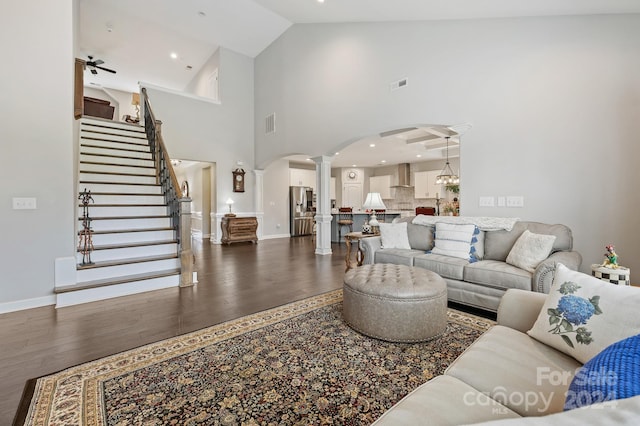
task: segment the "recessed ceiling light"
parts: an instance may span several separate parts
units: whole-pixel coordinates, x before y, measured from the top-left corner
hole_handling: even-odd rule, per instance
[[[336,151],[335,155],[339,155],[341,153],[337,152]]]
[[[381,163],[386,163],[386,160],[381,160]]]
[[[369,147],[375,147],[376,146],[375,143],[371,143],[370,142]]]
[[[416,157],[420,158],[423,156],[421,154],[417,154]]]
[[[173,59],[177,59],[178,57],[177,53],[173,52],[170,55],[171,58]]]
[[[186,68],[186,70],[191,71],[193,67],[191,65],[187,65]]]
[[[357,167],[357,165],[355,164],[353,164],[352,167]]]
[[[324,3],[324,0],[316,0],[320,3]]]
[[[199,11],[198,14],[200,17],[206,17],[206,13],[202,11]]]
[[[312,159],[310,158],[305,159],[308,161],[312,161]]]

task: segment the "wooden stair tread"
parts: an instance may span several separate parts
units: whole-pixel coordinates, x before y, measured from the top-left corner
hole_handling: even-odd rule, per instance
[[[105,250],[125,248],[130,248],[150,246],[172,244],[177,244],[178,240],[172,239],[170,240],[166,240],[150,241],[130,243],[113,244],[105,245],[94,245],[93,249],[94,251],[101,250]],[[79,248],[77,252],[82,252]]]
[[[113,150],[130,152],[145,153],[150,153],[150,149],[144,150],[138,150],[119,147],[112,147],[100,145],[90,144],[81,143],[81,147],[95,148]]]
[[[170,270],[166,270],[147,273],[137,274],[112,278],[81,282],[74,285],[64,286],[53,288],[56,294],[102,287],[132,282],[164,277],[181,274],[179,269],[172,269]]]
[[[80,179],[79,184],[93,184],[114,185],[126,185],[147,186],[161,186],[160,184],[156,183],[147,183],[125,182],[113,182],[97,181],[93,181],[81,180]]]
[[[172,217],[168,215],[142,215],[140,216],[106,216],[94,217],[90,217],[93,221],[98,220],[119,220],[140,219],[145,219],[168,218]],[[79,216],[78,220],[83,220],[83,218]]]
[[[174,228],[170,227],[158,227],[154,228],[143,228],[121,229],[113,230],[93,231],[92,235],[100,235],[113,234],[123,233],[146,232],[169,231],[174,231]],[[80,234],[80,232],[77,233]]]
[[[126,167],[141,168],[148,169],[152,169],[156,170],[154,166],[136,165],[131,164],[133,165],[118,163],[100,162],[92,161],[80,161],[80,164],[85,164],[102,165],[109,166]]]
[[[163,260],[174,259],[179,256],[176,254],[168,254],[170,255],[149,256],[133,258],[121,259],[106,261],[98,262],[88,265],[77,264],[77,270],[83,270],[114,266],[127,265],[139,263],[149,262]]]
[[[125,159],[129,159],[145,161],[153,161],[153,159],[152,158],[148,158],[129,156],[123,156],[111,154],[96,153],[86,152],[80,152],[80,155],[89,156],[106,157],[110,158]]]
[[[155,177],[155,175],[131,173],[114,172],[100,171],[81,170],[78,172],[82,173],[93,174],[113,175],[120,176],[126,176],[145,177]]]

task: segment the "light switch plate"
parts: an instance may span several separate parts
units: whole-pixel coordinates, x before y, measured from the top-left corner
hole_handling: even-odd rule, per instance
[[[495,197],[491,196],[480,196],[479,199],[479,207],[494,207],[495,205]]]
[[[506,200],[504,196],[498,196],[497,199],[497,203],[498,207],[505,207],[506,203]]]
[[[31,209],[36,209],[37,205],[36,198],[13,197],[12,202],[13,208],[14,210]]]
[[[523,207],[524,205],[524,197],[522,196],[508,196],[506,199],[506,203],[507,207]]]

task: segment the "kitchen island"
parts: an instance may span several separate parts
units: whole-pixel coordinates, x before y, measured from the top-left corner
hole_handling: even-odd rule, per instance
[[[353,220],[353,224],[352,228],[354,232],[358,232],[362,231],[362,226],[369,221],[370,213],[362,211],[350,213]],[[342,238],[338,240],[338,226],[337,222],[340,216],[340,214],[336,212],[332,212],[333,219],[331,225],[331,242],[344,242],[344,235],[349,232],[350,232],[347,227],[343,227],[341,234]],[[389,210],[384,213],[384,221],[388,223],[392,222],[394,218],[400,217],[401,213],[400,211],[395,211]],[[377,215],[378,221],[382,222],[383,215]]]

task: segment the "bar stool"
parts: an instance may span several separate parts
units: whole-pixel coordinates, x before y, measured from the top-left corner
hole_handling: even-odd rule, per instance
[[[339,214],[337,223],[338,225],[339,242],[341,242],[341,231],[344,226],[349,227],[349,232],[353,232],[353,224],[352,207],[340,207],[339,210]]]
[[[416,207],[416,215],[422,214],[423,215],[429,215],[434,216],[436,212],[436,209],[432,207]]]
[[[376,217],[378,221],[379,222],[384,223],[386,218],[386,210],[384,209],[374,209]]]

